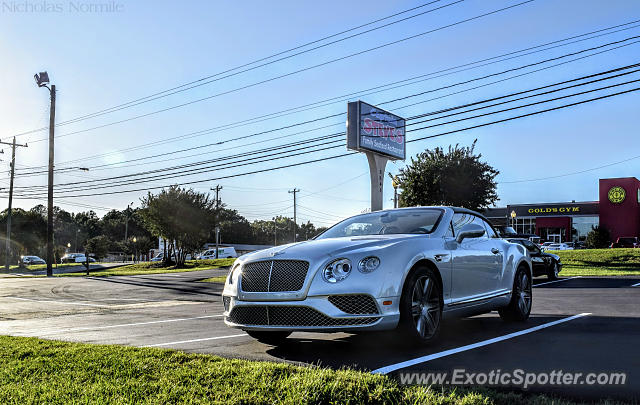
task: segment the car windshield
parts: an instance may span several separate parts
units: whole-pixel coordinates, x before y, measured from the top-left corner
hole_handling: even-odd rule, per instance
[[[410,210],[404,210],[384,211],[361,215],[347,219],[335,225],[317,237],[316,239],[320,239],[369,235],[394,234],[427,234],[432,232],[437,224],[441,216],[443,211],[439,209],[412,209]]]

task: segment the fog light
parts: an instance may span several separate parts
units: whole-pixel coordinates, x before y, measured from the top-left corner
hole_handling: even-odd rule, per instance
[[[363,259],[359,262],[358,266],[358,270],[362,272],[363,273],[369,273],[377,269],[380,264],[380,260],[379,258],[374,256],[370,256]]]
[[[349,259],[344,258],[342,259],[334,260],[326,266],[323,272],[323,279],[327,282],[332,283],[336,283],[341,281],[347,278],[350,273],[352,268],[351,263]]]

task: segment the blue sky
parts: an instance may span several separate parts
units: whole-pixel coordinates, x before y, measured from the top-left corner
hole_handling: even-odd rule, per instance
[[[57,128],[56,167],[95,166],[167,152],[164,158],[141,161],[121,168],[105,167],[86,172],[72,171],[56,174],[56,183],[90,180],[219,157],[344,130],[344,118],[340,117],[182,154],[172,151],[221,141],[346,111],[346,101],[275,119],[159,145],[141,145],[290,108],[580,34],[640,19],[640,4],[635,1],[561,1],[539,0],[392,46],[191,105],[123,123],[72,135],[65,134],[114,122],[230,90],[518,3],[514,1],[467,0],[392,26],[204,86],[110,114]],[[223,1],[116,1],[117,11],[87,11],[92,2],[5,2],[0,9],[0,112],[0,139],[7,141],[15,134],[48,125],[48,98],[45,90],[35,87],[32,75],[46,69],[58,89],[57,122],[68,120],[210,75],[424,3],[412,1],[237,2]],[[434,146],[468,145],[477,138],[477,150],[500,171],[499,182],[563,175],[636,157],[638,92],[502,124],[408,144],[408,157]],[[287,189],[300,188],[298,218],[325,225],[369,207],[368,166],[362,154],[299,167],[194,185],[201,192],[221,183],[223,201],[250,219],[293,214],[292,198]],[[640,43],[461,94],[442,97],[453,90],[441,91],[384,106],[405,117],[519,91],[639,62]],[[499,184],[500,204],[597,199],[597,178],[638,176],[640,158],[580,174],[539,181]],[[364,101],[375,104],[640,34],[640,27],[621,32],[363,97]],[[131,202],[138,206],[142,192],[71,198],[60,195],[55,204],[75,212],[94,206],[100,215],[109,207],[122,209]],[[168,180],[156,180],[142,185],[150,187],[221,176],[342,153],[347,147],[294,158]],[[46,131],[18,137],[30,147],[16,152],[18,173],[47,163]],[[16,176],[16,193],[37,190],[46,183],[46,176]],[[422,131],[409,136],[423,136],[489,121],[492,116]],[[7,187],[8,147],[1,163],[0,187]],[[42,201],[18,199],[13,206],[28,208]],[[391,207],[391,184],[385,184],[385,206]],[[449,4],[452,0],[439,2],[402,16]],[[405,163],[389,163],[386,169],[394,174]],[[336,126],[296,135],[291,134],[332,124]],[[406,108],[400,107],[417,101],[422,103]],[[475,84],[455,88],[464,91]],[[280,135],[288,138],[267,141]],[[517,111],[529,112],[543,107]]]

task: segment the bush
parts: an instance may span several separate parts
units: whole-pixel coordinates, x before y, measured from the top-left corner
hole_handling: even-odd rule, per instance
[[[585,244],[587,248],[594,249],[598,249],[605,248],[609,247],[610,243],[610,235],[609,231],[605,228],[600,226],[593,226],[586,238]]]

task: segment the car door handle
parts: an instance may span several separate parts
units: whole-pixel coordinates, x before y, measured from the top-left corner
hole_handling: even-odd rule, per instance
[[[496,255],[500,253],[500,250],[496,248],[492,248],[491,251],[493,254],[497,254]]]

